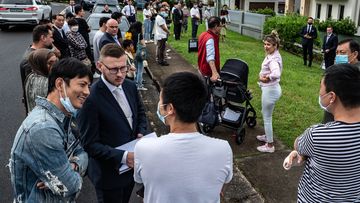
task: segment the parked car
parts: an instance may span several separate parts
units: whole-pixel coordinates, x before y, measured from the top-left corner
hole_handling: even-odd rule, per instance
[[[121,9],[118,3],[114,3],[113,1],[108,1],[100,0],[100,1],[98,0],[96,4],[94,6],[91,12],[94,13],[100,13],[104,10],[104,6],[107,5],[109,6],[109,9],[113,12],[121,12]]]
[[[4,30],[8,29],[12,25],[38,25],[41,20],[46,19],[51,20],[52,14],[52,8],[48,5],[46,1],[42,0],[0,0],[0,29]]]
[[[76,0],[75,2],[76,4],[80,4],[83,8],[85,10],[91,10],[94,6],[96,2],[96,0]]]

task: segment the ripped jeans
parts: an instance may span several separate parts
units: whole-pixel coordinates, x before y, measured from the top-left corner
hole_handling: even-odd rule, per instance
[[[279,99],[282,93],[281,86],[278,84],[270,86],[265,86],[261,87],[262,93],[261,104],[262,102],[262,111],[264,126],[267,143],[273,143],[273,133],[272,120],[272,116],[275,105],[275,104]]]

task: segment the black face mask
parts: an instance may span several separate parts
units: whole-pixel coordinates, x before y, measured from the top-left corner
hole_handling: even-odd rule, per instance
[[[314,23],[308,23],[308,25],[312,25]]]

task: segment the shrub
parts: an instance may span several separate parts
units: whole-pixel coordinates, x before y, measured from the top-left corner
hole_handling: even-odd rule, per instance
[[[357,29],[354,22],[349,18],[351,17],[346,17],[345,19],[339,20],[337,21],[332,19],[328,19],[319,23],[319,31],[323,31],[326,32],[326,28],[329,26],[333,27],[334,34],[335,33],[340,34],[353,36],[357,31]]]
[[[276,14],[274,10],[273,12],[273,9],[267,7],[263,9],[259,9],[250,11],[250,12],[255,13],[266,15],[273,16],[277,15]]]
[[[272,30],[276,30],[278,32],[281,43],[284,47],[286,49],[291,49],[293,45],[295,42],[300,43],[301,43],[301,38],[299,34],[299,33],[303,26],[305,26],[307,21],[307,17],[298,15],[299,14],[288,14],[285,16],[278,16],[267,18],[267,19],[264,24],[264,33],[265,35],[271,33]],[[319,37],[314,40],[314,44],[315,46],[319,46],[320,45],[320,41]],[[315,25],[316,27],[316,23],[315,21]]]

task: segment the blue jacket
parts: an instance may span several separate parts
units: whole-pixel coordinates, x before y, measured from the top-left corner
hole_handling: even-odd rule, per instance
[[[12,186],[15,193],[14,202],[40,203],[67,202],[74,202],[76,195],[80,190],[82,186],[82,179],[81,174],[85,174],[88,163],[88,158],[87,154],[80,145],[76,145],[77,141],[73,133],[77,132],[75,123],[54,105],[44,98],[38,97],[36,101],[37,106],[31,111],[18,130],[11,150],[11,156],[9,165],[10,169]],[[47,189],[39,189],[36,185],[39,181],[46,184]],[[78,172],[72,169],[71,163],[76,163],[78,167]]]

